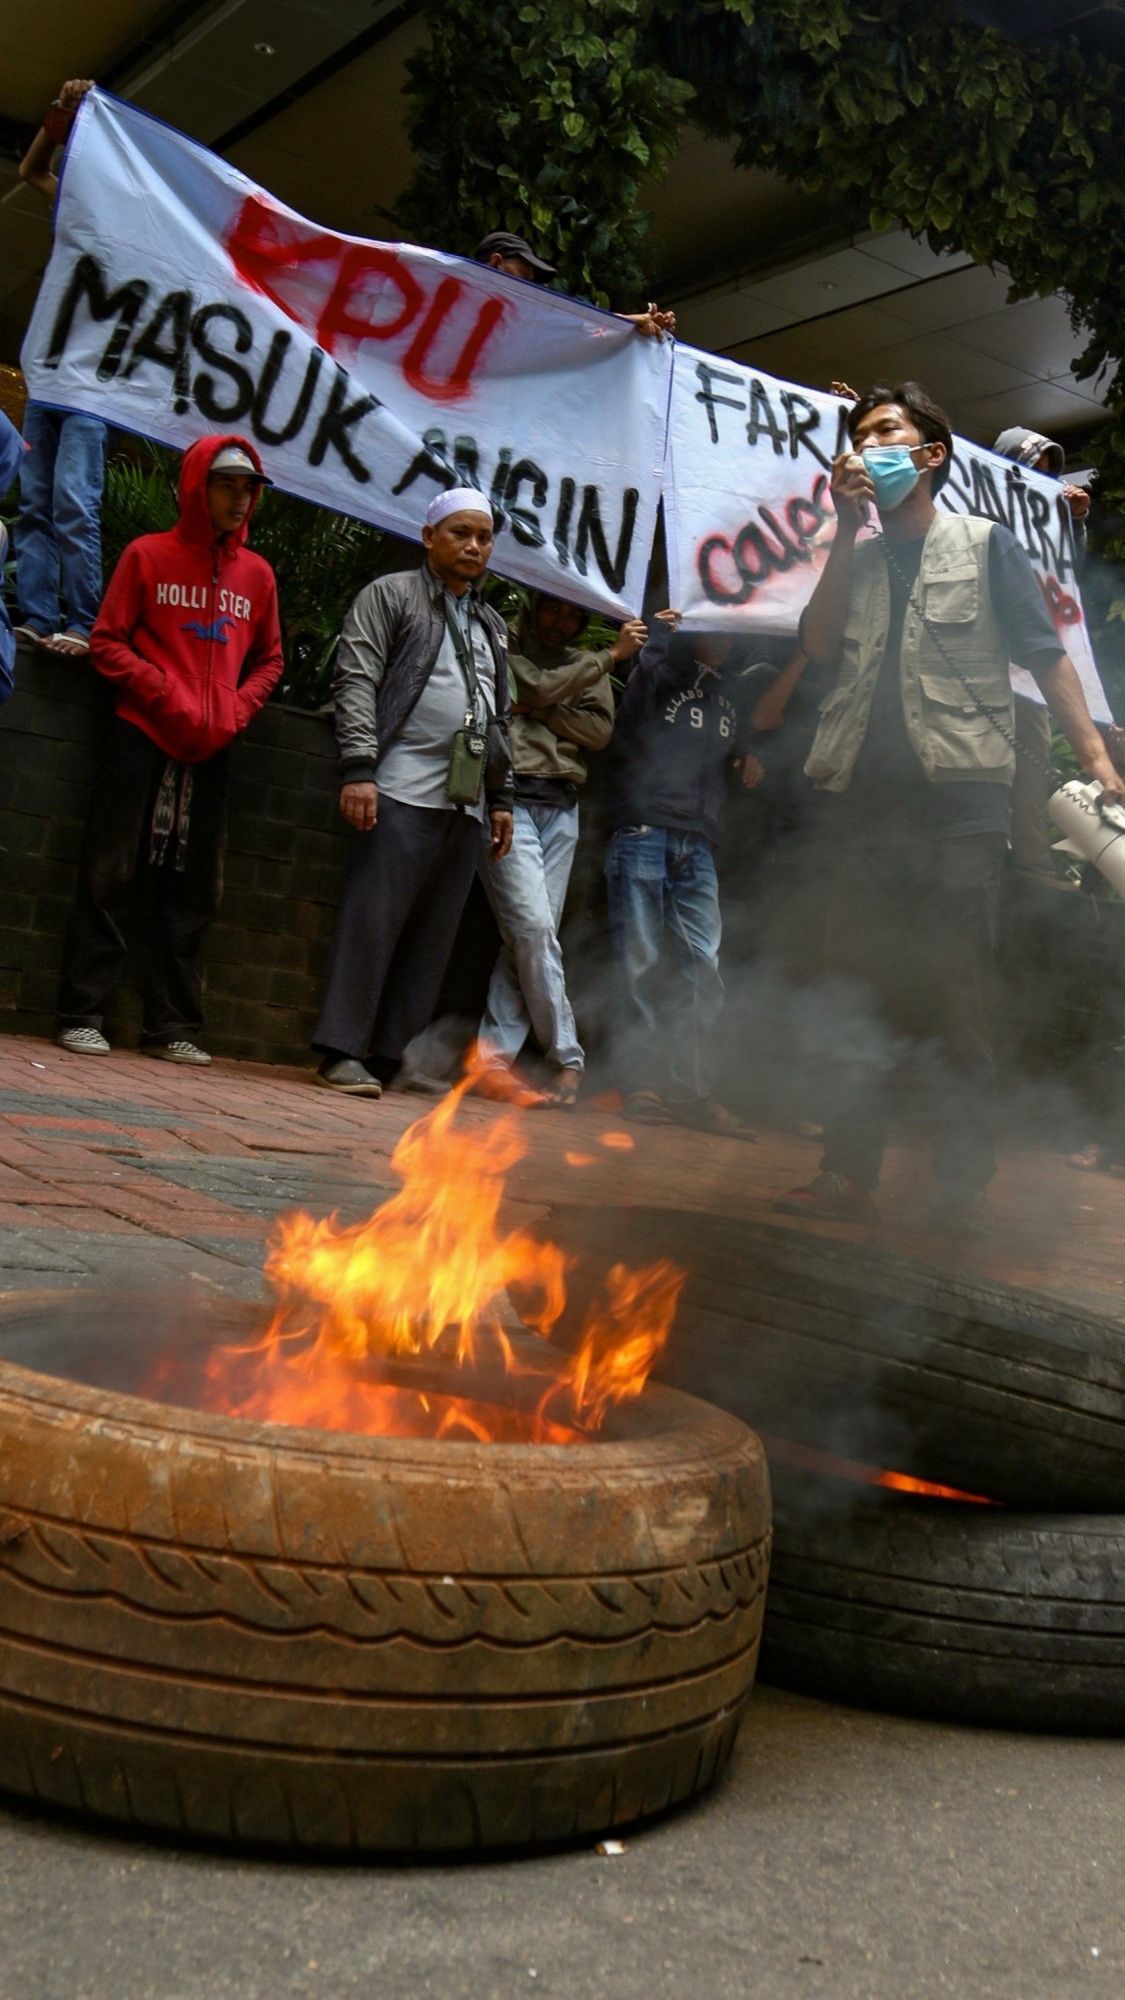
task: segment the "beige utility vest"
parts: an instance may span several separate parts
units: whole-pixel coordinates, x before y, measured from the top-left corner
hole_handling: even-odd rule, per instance
[[[935,782],[1012,782],[1015,752],[992,721],[980,712],[926,628],[928,624],[982,703],[996,712],[1012,736],[1014,719],[1008,648],[990,601],[988,555],[992,523],[981,518],[937,515],[926,536],[919,571],[905,614],[900,655],[900,685],[906,730],[926,778]],[[867,729],[870,709],[890,624],[890,586],[882,540],[859,543],[854,550],[851,591],[835,686],[821,704],[821,719],[805,769],[821,789],[846,791]]]

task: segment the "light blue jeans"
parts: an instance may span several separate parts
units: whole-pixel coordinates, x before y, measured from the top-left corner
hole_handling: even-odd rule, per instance
[[[716,871],[711,845],[703,835],[652,826],[619,827],[611,837],[606,860],[608,902],[617,978],[618,1020],[617,1061],[625,1091],[654,1090],[674,1102],[692,1102],[710,1094],[709,1061],[713,1033],[723,1007],[724,991],[719,969],[721,922]],[[665,942],[670,946],[670,963],[665,962]]]
[[[548,1062],[560,1068],[583,1069],[584,1057],[567,992],[558,931],[578,837],[578,806],[560,808],[516,802],[512,848],[503,860],[494,864],[487,857],[488,824],[479,872],[504,942],[490,985],[479,1037],[494,1056],[514,1062],[532,1028]]]
[[[100,419],[56,410],[30,401],[26,407],[23,434],[27,447],[20,465],[20,512],[15,531],[17,603],[21,622],[43,637],[64,629],[59,584],[66,607],[65,628],[88,637],[102,597],[100,515],[107,427]]]

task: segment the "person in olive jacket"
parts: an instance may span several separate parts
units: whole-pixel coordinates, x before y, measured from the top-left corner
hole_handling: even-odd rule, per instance
[[[552,1103],[566,1109],[575,1103],[586,1063],[567,990],[559,930],[579,834],[579,794],[587,776],[586,753],[605,748],[614,727],[612,672],[635,654],[648,635],[640,620],[626,620],[611,645],[595,649],[580,644],[588,613],[570,602],[534,591],[509,632],[509,678],[514,702],[511,735],[516,790],[513,849],[498,866],[483,865],[479,871],[501,933],[502,947],[491,980],[478,1038],[485,1061],[474,1087],[480,1095],[525,1106]],[[554,1077],[550,1091],[532,1091],[513,1067],[532,1029]]]

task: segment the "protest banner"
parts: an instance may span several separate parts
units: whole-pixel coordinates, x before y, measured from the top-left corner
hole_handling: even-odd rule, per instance
[[[499,517],[494,565],[501,573],[619,617],[639,611],[655,526],[664,453],[672,351],[614,315],[436,250],[368,241],[318,227],[274,199],[218,156],[134,107],[94,89],[83,101],[64,160],[50,260],[21,356],[31,396],[46,404],[93,414],[179,448],[216,430],[242,430],[259,444],[275,483],[314,501],[415,537],[429,500],[444,487],[467,482],[484,490]]]
[[[665,517],[671,602],[684,613],[684,628],[795,636],[801,612],[822,570],[836,529],[829,485],[833,457],[849,447],[846,428],[848,403],[682,344],[676,350],[670,418]],[[948,512],[984,515],[1010,528],[1029,557],[1064,650],[1077,668],[1094,719],[1110,721],[1111,712],[1098,676],[1078,583],[1073,525],[1058,482],[956,437],[953,467],[936,504]],[[1013,686],[1035,699],[1043,699],[1032,676],[1013,667]]]

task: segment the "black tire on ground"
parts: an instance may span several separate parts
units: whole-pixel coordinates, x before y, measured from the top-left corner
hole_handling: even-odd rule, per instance
[[[725,1408],[770,1437],[1025,1507],[1125,1512],[1125,1331],[1117,1323],[1014,1287],[971,1282],[791,1229],[771,1228],[683,1211],[620,1208],[597,1210],[559,1207],[546,1224],[550,1235],[580,1257],[577,1276],[612,1254],[634,1263],[657,1253],[683,1264],[689,1272],[669,1350],[657,1369],[661,1379]]]
[[[660,1388],[625,1409],[606,1440],[563,1447],[388,1440],[283,1428],[200,1414],[0,1362],[0,1787],[28,1798],[175,1833],[320,1849],[464,1850],[593,1834],[666,1808],[704,1787],[725,1764],[753,1682],[768,1566],[769,1494],[760,1442],[731,1418]],[[0,1344],[33,1313],[63,1318],[83,1302],[9,1298],[0,1309]]]
[[[1067,1733],[1120,1733],[1125,1727],[1125,1518],[1010,1514],[1003,1509],[890,1497],[856,1501],[840,1513],[823,1491],[818,1512],[807,1496],[799,1513],[779,1502],[760,1673],[776,1685],[829,1699],[959,1721]]]

